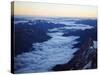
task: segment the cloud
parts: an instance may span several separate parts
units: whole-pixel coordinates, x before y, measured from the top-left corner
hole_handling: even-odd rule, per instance
[[[77,43],[79,43],[75,40],[79,38],[78,36],[70,36],[66,37],[62,36],[62,33],[57,32],[55,33],[49,33],[48,36],[49,34],[52,38],[49,40],[42,43],[37,43],[33,44],[33,48],[35,48],[35,51],[27,52],[19,55],[15,57],[15,73],[22,73],[35,72],[39,72],[50,71],[54,66],[58,64],[62,64],[66,63],[71,60],[71,59],[74,55],[72,54],[78,50],[78,48],[73,48],[73,45]]]
[[[75,22],[77,19],[75,21],[71,21],[70,19],[70,21],[67,19],[66,23],[64,19],[62,20],[64,21],[59,21],[56,19],[51,19],[47,18],[48,20],[48,24],[50,19],[51,21],[51,22],[60,23],[62,22],[63,25],[63,22],[66,26],[58,28],[50,29],[48,31],[47,35],[50,35],[48,36],[53,37],[49,40],[41,43],[37,43],[33,44],[32,49],[33,47],[33,50],[29,52],[23,53],[19,55],[18,54],[15,58],[14,68],[15,66],[15,73],[23,73],[36,72],[40,72],[49,71],[55,66],[58,64],[62,64],[67,63],[72,59],[74,55],[72,54],[78,50],[78,48],[73,48],[75,44],[79,43],[79,42],[75,40],[81,38],[78,36],[68,36],[66,37],[61,35],[65,34],[63,32],[63,30],[72,29],[77,29],[75,30],[82,29],[80,30],[90,29],[93,27],[89,25],[79,24],[75,24]]]
[[[48,31],[52,32],[55,31],[63,31],[67,29],[82,30],[84,30],[93,28],[93,26],[82,24],[66,24],[66,26],[58,28],[49,29]]]
[[[50,31],[54,31],[59,30],[60,31],[65,29],[69,29],[80,30],[84,30],[93,28],[94,27],[89,25],[83,24],[76,24],[77,21],[85,20],[86,19],[74,18],[64,18],[58,17],[60,18],[56,17],[37,17],[33,16],[35,17],[22,17],[20,18],[25,18],[27,20],[14,21],[14,24],[23,23],[27,23],[30,25],[32,25],[32,23],[29,23],[28,22],[31,20],[33,22],[34,22],[35,25],[35,20],[44,20],[49,23],[60,24],[64,24],[65,26],[64,27],[60,27],[58,30],[58,28],[50,29]],[[21,17],[17,17],[19,18]]]
[[[14,21],[14,26],[15,24],[24,23],[28,23],[28,21],[20,20],[22,21]]]

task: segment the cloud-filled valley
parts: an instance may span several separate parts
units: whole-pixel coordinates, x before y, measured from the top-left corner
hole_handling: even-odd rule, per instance
[[[67,33],[72,30],[76,30],[74,31],[80,30],[85,31],[87,29],[91,29],[95,27],[87,24],[76,24],[76,21],[78,21],[81,19],[72,19],[68,18],[70,19],[63,18],[62,21],[60,18],[60,20],[56,18],[57,19],[53,18],[30,18],[28,20],[20,21],[14,21],[15,26],[17,23],[17,25],[21,23],[26,23],[30,25],[36,25],[36,22],[34,22],[38,19],[42,22],[42,21],[40,20],[44,20],[43,23],[45,20],[48,24],[52,23],[57,24],[61,24],[65,25],[61,27],[48,28],[46,32],[45,32],[47,36],[51,37],[51,38],[47,40],[42,42],[38,42],[32,43],[31,51],[27,52],[24,52],[14,57],[14,65],[15,73],[23,73],[36,72],[40,72],[51,71],[51,69],[55,66],[59,64],[63,64],[67,63],[74,57],[74,53],[80,49],[75,47],[74,48],[75,44],[77,44],[81,42],[77,40],[80,39],[80,36],[73,35],[69,36],[62,36],[66,33],[65,32]],[[32,23],[29,23],[30,19]],[[33,31],[34,33],[34,30]]]

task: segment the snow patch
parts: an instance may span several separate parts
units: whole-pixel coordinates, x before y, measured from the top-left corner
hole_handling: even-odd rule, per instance
[[[92,62],[93,61],[89,61],[83,68],[83,69],[87,69],[91,68]]]
[[[96,50],[97,46],[97,41],[93,41],[93,46]]]

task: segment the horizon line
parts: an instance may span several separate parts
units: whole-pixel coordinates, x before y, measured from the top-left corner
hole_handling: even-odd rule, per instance
[[[58,18],[77,18],[90,19],[97,19],[99,17],[74,17],[70,16],[72,17],[68,16],[42,16],[38,15],[40,16],[35,15],[37,16],[29,15],[10,15],[15,17],[17,16],[21,17],[19,16],[26,17],[50,17],[55,18],[53,17]]]

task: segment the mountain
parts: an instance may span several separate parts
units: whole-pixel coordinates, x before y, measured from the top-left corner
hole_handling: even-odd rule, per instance
[[[49,29],[61,27],[65,26],[62,24],[58,24],[48,23],[48,22],[44,20],[40,20],[30,21],[30,20],[26,22],[24,21],[25,22],[22,21],[15,24],[14,27],[15,31],[14,29],[15,39],[15,56],[24,52],[29,52],[31,49],[33,43],[36,43],[39,42],[37,43],[49,40],[51,37],[47,35],[48,28]]]
[[[83,43],[85,43],[86,40],[87,42],[89,37],[90,38],[95,41],[97,41],[97,36],[96,38],[97,34],[97,27],[94,27],[94,28],[83,30],[85,31],[81,30],[76,30],[78,31],[70,30],[69,32],[65,32],[63,36],[72,36],[72,35],[76,36],[80,36],[80,39],[76,40],[81,42],[77,44],[76,43],[75,47],[79,47],[80,48]]]
[[[97,49],[94,44],[95,44],[93,40],[90,38],[89,37],[88,41],[86,41],[76,53],[74,53],[75,56],[71,59],[72,60],[65,64],[60,65],[62,64],[60,64],[55,66],[52,70],[57,71],[71,70],[75,70],[88,69],[93,69],[97,68],[97,63],[96,65],[97,61]]]
[[[16,73],[36,72],[53,71],[51,70],[56,71],[72,70],[91,69],[97,68],[97,49],[96,45],[97,37],[97,26],[95,25],[97,21],[90,19],[89,20],[87,19],[63,18],[39,17],[33,17],[29,18],[29,17],[24,18],[20,17],[15,17],[15,19],[12,19],[12,26],[14,26],[13,30],[14,36],[14,40],[16,40],[12,43],[15,44],[14,53],[15,53],[14,62],[14,69]]]
[[[82,24],[80,23],[85,24],[93,26],[96,26],[97,24],[97,19],[93,19],[89,20],[91,19],[87,19],[85,20],[80,20],[76,21],[76,24]]]

